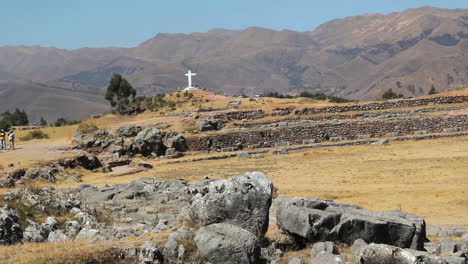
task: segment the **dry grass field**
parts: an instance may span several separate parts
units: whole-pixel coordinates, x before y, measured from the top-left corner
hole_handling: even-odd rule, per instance
[[[165,161],[146,160],[156,165],[155,169],[130,175],[112,176],[102,173],[89,173],[84,176],[84,182],[100,186],[104,184],[125,183],[137,178],[154,176],[160,179],[194,179],[206,176],[217,178],[229,177],[251,171],[263,171],[271,177],[280,194],[300,196],[315,196],[359,204],[367,208],[378,210],[391,209],[401,209],[423,216],[430,224],[447,223],[468,223],[468,136],[421,141],[392,142],[388,145],[374,146],[367,145],[361,146],[332,147],[291,152],[287,155],[277,155],[267,154],[264,158],[250,159],[235,158],[220,160],[175,164],[164,164]],[[67,187],[72,185],[68,183],[59,186]]]

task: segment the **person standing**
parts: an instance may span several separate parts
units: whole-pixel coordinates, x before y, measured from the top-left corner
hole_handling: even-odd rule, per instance
[[[2,128],[0,131],[0,148],[1,150],[5,150],[6,148],[5,140],[6,134],[4,130]]]
[[[8,137],[9,135],[10,150],[14,150],[15,148],[15,136],[14,131],[12,128],[9,132],[9,133]]]

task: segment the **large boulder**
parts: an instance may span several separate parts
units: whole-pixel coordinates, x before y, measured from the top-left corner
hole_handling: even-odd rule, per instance
[[[229,224],[223,223],[221,224],[215,224],[205,227],[200,228],[195,234],[195,242],[199,250],[199,253],[202,258],[212,263],[225,264],[229,264],[258,263],[260,252],[259,242],[256,236],[250,232],[237,226]]]
[[[374,211],[368,210],[356,205],[344,203],[313,197],[304,198],[285,196],[281,196],[275,201],[277,210],[277,222],[279,227],[288,234],[297,239],[303,242],[330,241],[352,244],[356,239],[362,239],[368,243],[380,243],[392,245],[404,248],[410,248],[423,251],[426,238],[426,226],[423,218],[407,213],[399,211]]]
[[[225,126],[226,121],[225,121],[221,119],[203,119],[198,121],[197,121],[196,125],[197,125],[198,130],[203,132],[204,131],[220,130],[221,129]]]
[[[76,165],[82,167],[86,169],[91,170],[102,167],[102,163],[97,156],[84,151],[80,151],[76,156],[74,159],[76,161]]]
[[[163,145],[163,140],[160,129],[155,128],[146,128],[138,133],[134,140],[136,146],[141,154],[144,156],[158,155],[156,156],[164,155],[167,147]]]
[[[19,223],[19,217],[16,210],[8,208],[9,207],[5,205],[4,207],[0,208],[0,245],[13,244],[21,241],[23,236],[23,231]]]
[[[230,179],[223,179],[210,182],[208,186],[192,198],[191,208],[192,220],[205,226],[216,223],[227,223],[235,225],[248,230],[258,236],[263,236],[266,232],[268,228],[269,218],[269,209],[271,205],[273,185],[270,179],[264,174],[260,172],[253,172],[240,176],[235,176]]]
[[[184,135],[176,133],[178,134],[175,135],[170,137],[165,140],[166,142],[165,144],[167,148],[172,148],[179,152],[184,152],[188,150],[188,147],[186,137],[185,139]]]
[[[392,246],[381,244],[375,244],[373,243],[363,248],[356,261],[356,263],[361,264],[415,264],[419,263],[436,264],[466,264],[466,260],[460,257],[446,256],[443,257],[439,256],[432,255],[426,252],[413,250],[409,249],[404,249]]]
[[[138,133],[142,131],[142,128],[139,126],[128,124],[126,124],[116,129],[116,134],[123,137],[133,137],[137,135]]]
[[[172,233],[171,233],[166,243],[163,251],[164,255],[169,257],[176,258],[178,257],[178,251],[179,243],[184,240],[193,239],[194,235],[194,234],[188,227],[184,226]]]

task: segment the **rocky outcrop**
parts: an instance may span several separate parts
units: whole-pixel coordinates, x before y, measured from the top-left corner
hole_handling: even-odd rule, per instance
[[[52,183],[56,182],[56,175],[61,172],[58,168],[54,167],[46,167],[44,168],[36,168],[30,169],[26,172],[24,177],[31,180],[33,179],[40,178],[44,179]]]
[[[356,205],[332,201],[313,197],[303,198],[298,198],[287,196],[281,196],[276,200],[277,208],[277,216],[278,226],[289,235],[300,241],[308,242],[321,241],[329,241],[340,242],[351,244],[357,239],[362,239],[368,243],[380,243],[397,246],[403,248],[410,248],[419,250],[423,250],[426,238],[425,227],[425,222],[423,218],[407,213],[399,211],[371,211]]]
[[[191,208],[192,216],[192,220],[203,225],[208,225],[221,222],[233,224],[250,231],[258,236],[263,236],[267,231],[269,220],[269,209],[271,204],[272,198],[273,185],[270,179],[264,174],[260,172],[254,172],[240,176],[236,176],[229,179],[225,179],[213,181],[192,198]]]
[[[196,125],[197,125],[198,130],[202,132],[206,131],[210,131],[221,130],[225,125],[226,121],[225,121],[221,119],[203,119],[198,121],[197,121]]]
[[[101,161],[96,155],[89,153],[85,151],[79,151],[77,155],[75,157],[67,159],[61,159],[58,161],[59,165],[63,166],[65,168],[75,168],[79,166],[84,168],[88,170],[91,170],[99,168],[103,166],[102,162]]]
[[[140,153],[144,156],[150,156],[152,155],[157,156],[164,155],[167,148],[163,143],[163,138],[159,129],[153,128],[146,128],[138,133],[134,140],[137,147]]]
[[[258,263],[260,252],[260,248],[258,238],[253,234],[248,231],[237,226],[225,223],[215,224],[205,227],[200,228],[195,234],[195,238],[194,239],[199,251],[200,256],[210,262],[222,264],[229,264],[240,263],[238,264]]]
[[[139,126],[128,124],[126,124],[116,129],[116,133],[118,136],[125,137],[133,137],[137,135],[138,133],[142,131],[142,128]]]
[[[0,208],[0,245],[13,244],[21,241],[23,236],[23,231],[19,223],[19,217],[16,210],[12,209],[5,205],[4,207]]]

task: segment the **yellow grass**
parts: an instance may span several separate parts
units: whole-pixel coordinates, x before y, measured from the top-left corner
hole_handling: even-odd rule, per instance
[[[152,176],[162,179],[197,179],[207,176],[214,178],[228,177],[251,171],[263,171],[271,177],[280,194],[323,197],[358,204],[374,210],[393,209],[400,209],[423,216],[430,223],[468,223],[468,183],[467,179],[468,163],[468,137],[458,137],[421,141],[392,142],[388,145],[376,146],[357,146],[333,147],[292,152],[287,155],[276,155],[268,154],[262,159],[232,159],[175,164],[162,164],[163,161],[152,161],[157,165],[155,169],[131,175],[112,177],[102,173],[85,174],[83,181],[99,186],[104,184],[123,183],[139,178]],[[65,186],[72,185],[68,182]]]

